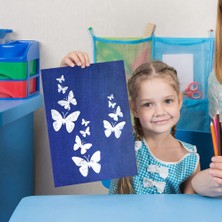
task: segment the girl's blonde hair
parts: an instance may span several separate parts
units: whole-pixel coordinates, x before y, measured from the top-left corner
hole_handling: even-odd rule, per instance
[[[130,99],[135,102],[135,101],[137,97],[137,92],[139,91],[140,85],[141,82],[147,79],[160,78],[166,78],[169,82],[169,83],[177,93],[179,95],[180,91],[180,87],[179,82],[177,75],[177,71],[172,67],[162,62],[158,61],[154,61],[149,63],[145,63],[139,66],[134,72],[132,76],[128,81],[128,88]],[[134,193],[134,191],[132,185],[132,178],[130,177],[125,177],[127,178],[123,178],[119,179],[118,184],[117,193],[122,194],[127,194]],[[137,140],[142,140],[143,136],[143,132],[139,118],[134,117],[134,128],[136,139]],[[171,133],[174,137],[175,136],[176,130],[176,126],[172,126]]]
[[[218,0],[217,14],[216,29],[215,46],[215,64],[214,62],[215,69],[215,73],[218,81],[222,84],[222,49],[222,0]]]

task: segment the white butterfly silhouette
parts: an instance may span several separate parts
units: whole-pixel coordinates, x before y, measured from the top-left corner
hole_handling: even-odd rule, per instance
[[[106,137],[109,137],[112,133],[113,132],[116,138],[119,138],[121,135],[122,131],[121,131],[124,127],[126,123],[127,122],[123,121],[115,125],[111,125],[111,123],[106,120],[103,120],[103,123],[105,130],[104,132]]]
[[[68,86],[62,87],[59,83],[58,86],[58,93],[63,92],[61,93],[65,94],[68,88]]]
[[[85,137],[87,136],[85,135],[90,135],[90,128],[88,127],[84,130],[86,131],[80,131],[80,132],[84,138]]]
[[[100,173],[101,168],[101,164],[97,162],[99,162],[101,158],[101,154],[100,151],[96,151],[92,156],[90,160],[89,161],[86,157],[86,160],[82,158],[74,156],[72,158],[73,162],[79,167],[79,170],[82,175],[82,176],[86,177],[88,174],[89,168],[92,168],[96,174]]]
[[[65,81],[64,75],[63,74],[60,78],[56,78],[56,79],[59,83],[63,83],[61,82]]]
[[[81,124],[85,126],[87,126],[90,122],[91,121],[87,121],[84,119],[82,119],[82,123]]]
[[[81,140],[79,136],[77,135],[76,135],[74,147],[73,146],[74,151],[78,150],[80,147],[81,151],[80,150],[81,154],[85,154],[89,148],[90,149],[92,146],[92,144],[90,143],[85,143],[82,141]]]
[[[77,120],[80,114],[80,111],[76,111],[70,114],[66,117],[65,115],[62,116],[57,110],[53,109],[52,108],[51,113],[52,119],[56,121],[53,122],[53,127],[56,132],[60,130],[62,126],[62,125],[66,125],[66,129],[68,133],[71,133],[73,130],[75,126],[74,122]]]
[[[77,105],[77,102],[75,98],[74,97],[73,91],[71,90],[68,95],[68,98],[66,100],[62,100],[58,101],[58,104],[62,106],[66,109],[69,110],[71,109],[70,104],[75,105]]]
[[[108,101],[108,107],[115,108],[116,103],[112,103],[111,101]]]
[[[110,100],[114,99],[114,97],[112,93],[111,95],[106,97]]]
[[[110,113],[107,115],[113,119],[113,120],[118,121],[118,117],[123,117],[123,112],[122,114],[121,109],[119,105],[114,113]]]

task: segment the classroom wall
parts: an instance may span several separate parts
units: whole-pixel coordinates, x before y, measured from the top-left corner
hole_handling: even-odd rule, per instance
[[[92,61],[93,52],[91,36],[88,31],[88,27],[92,26],[97,36],[130,37],[143,36],[147,22],[156,24],[155,36],[168,37],[209,37],[209,29],[215,29],[217,0],[138,0],[136,1],[130,0],[40,0],[36,1],[32,0],[0,0],[0,28],[9,28],[14,30],[13,39],[36,40],[40,41],[41,68],[47,68],[59,66],[61,60],[70,50],[82,50],[88,52]],[[44,107],[35,113],[35,194],[103,194],[108,192],[99,182],[56,188],[54,187],[46,126],[44,112]]]

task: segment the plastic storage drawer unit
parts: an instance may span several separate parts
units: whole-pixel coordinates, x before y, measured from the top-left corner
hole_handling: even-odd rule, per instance
[[[20,40],[18,41],[12,41],[6,44],[0,44],[0,98],[11,98],[15,99],[18,98],[26,98],[31,96],[39,92],[39,48],[39,43],[36,41],[32,41]]]

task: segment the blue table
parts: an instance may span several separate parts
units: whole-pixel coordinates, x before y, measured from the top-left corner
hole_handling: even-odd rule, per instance
[[[222,199],[204,197],[197,195],[178,195],[172,194],[174,195],[65,195],[43,196],[31,196],[22,199],[11,217],[10,222],[72,222],[76,221],[83,222],[89,222],[93,221],[98,222],[115,222],[119,221],[124,222],[140,222],[144,221],[157,222],[205,222],[220,221],[221,216],[220,214],[222,207]]]
[[[34,189],[34,118],[34,111],[42,106],[42,95],[38,94],[27,99],[9,100],[10,99],[0,100],[0,222],[8,221],[16,206],[22,198],[29,195],[33,195]]]

